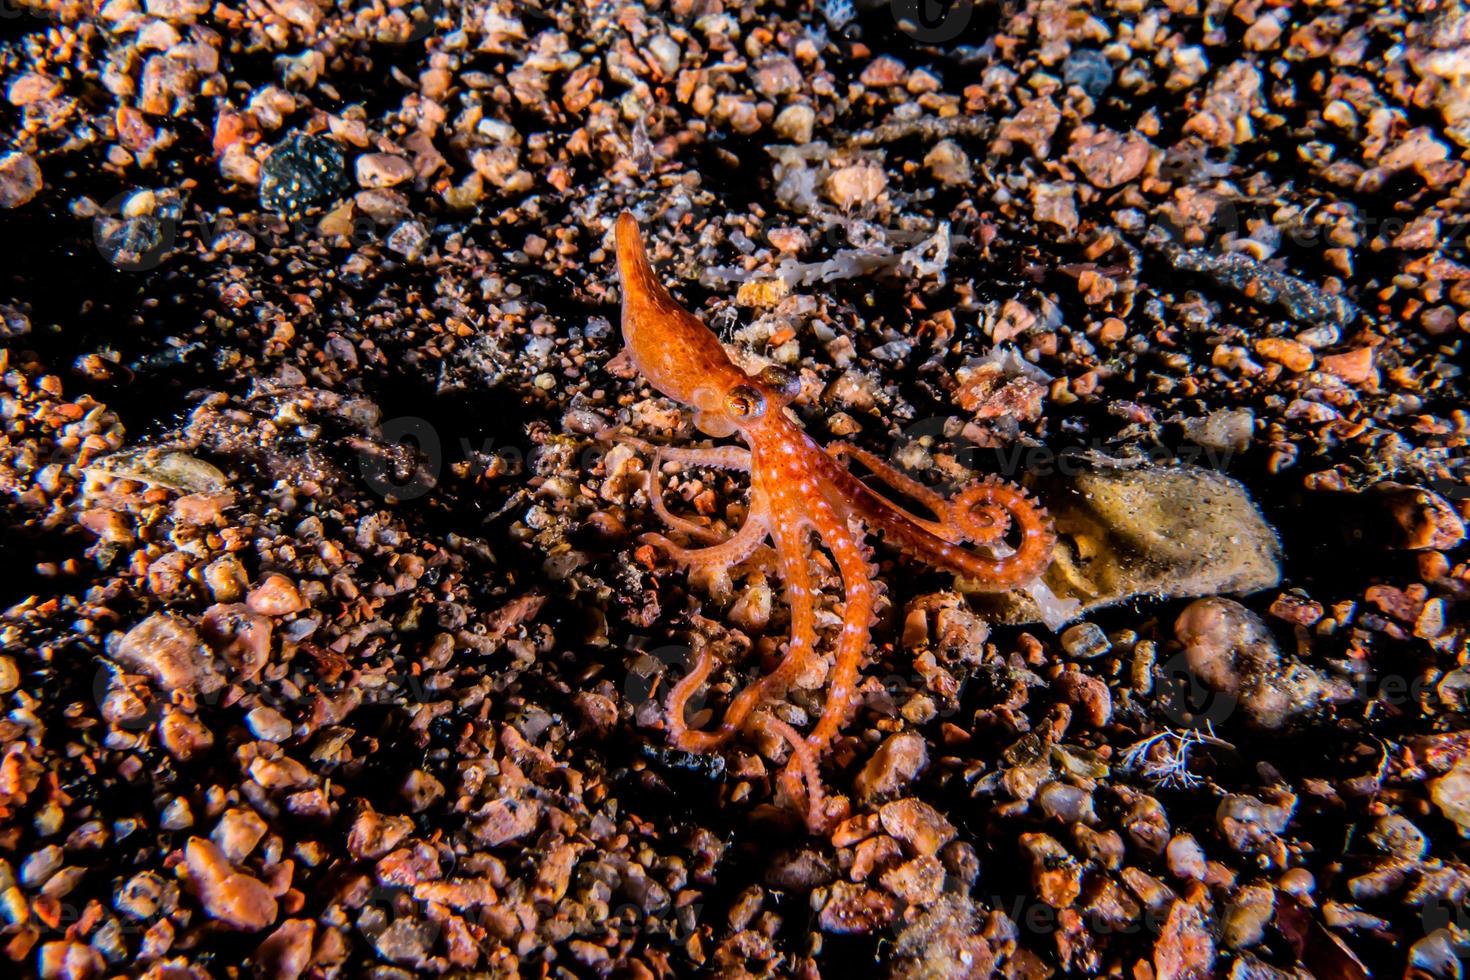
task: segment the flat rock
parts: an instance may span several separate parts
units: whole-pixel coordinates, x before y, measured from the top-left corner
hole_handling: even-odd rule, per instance
[[[1058,601],[1052,601],[1040,587],[978,598],[984,611],[995,621],[1009,623],[1046,622],[1054,627],[1097,609],[1137,596],[1167,598],[1249,593],[1276,585],[1280,581],[1279,541],[1240,483],[1217,472],[1193,466],[1122,466],[1094,463],[1071,475],[1054,477],[1037,491],[1055,519],[1060,538],[1055,561],[1042,580]]]

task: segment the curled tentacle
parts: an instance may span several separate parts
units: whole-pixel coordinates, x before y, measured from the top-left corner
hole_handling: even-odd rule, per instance
[[[1025,584],[1039,577],[1051,563],[1057,539],[1055,526],[1044,508],[1035,502],[1021,489],[993,480],[984,480],[960,492],[954,499],[954,508],[968,517],[980,514],[991,515],[984,518],[993,527],[1003,522],[1019,533],[1019,541],[1010,555],[980,560],[975,570],[980,572],[981,586],[987,591],[1002,591]],[[975,578],[973,571],[965,569],[961,573]]]
[[[717,733],[708,733],[690,730],[687,726],[686,713],[688,700],[705,683],[713,669],[714,659],[707,649],[699,649],[694,668],[671,689],[668,700],[666,720],[670,741],[682,751],[697,752],[708,751],[720,745],[723,740],[716,737]]]
[[[732,567],[750,558],[763,545],[769,534],[768,524],[763,511],[753,503],[744,523],[735,534],[724,540],[704,548],[690,549],[675,544],[664,535],[652,532],[641,535],[640,540],[662,549],[675,561],[688,567],[717,566]]]
[[[787,597],[791,608],[792,632],[785,655],[774,670],[743,688],[732,701],[718,727],[708,731],[690,731],[684,721],[684,705],[695,690],[708,678],[712,665],[707,653],[703,653],[695,668],[674,688],[669,700],[669,731],[679,748],[706,751],[723,744],[746,726],[752,714],[764,701],[782,696],[810,659],[815,648],[815,613],[805,552],[805,534],[799,542],[793,541],[787,528],[778,522],[773,529],[777,543],[777,556],[787,588]]]
[[[648,469],[646,490],[651,506],[656,515],[670,528],[681,531],[697,540],[713,543],[720,541],[720,536],[711,528],[701,525],[675,514],[668,509],[664,500],[660,477],[662,454],[656,450]]]
[[[824,468],[822,486],[828,502],[858,515],[872,532],[881,533],[886,541],[908,556],[945,569],[971,580],[980,591],[1006,591],[1037,578],[1049,565],[1056,540],[1053,524],[1045,511],[1020,488],[994,480],[982,480],[961,491],[948,502],[950,537],[937,535],[870,489],[829,457],[823,457],[830,465]],[[969,539],[986,544],[1000,544],[998,539],[1008,532],[1020,534],[1014,551],[1003,556],[984,556],[961,546],[958,539]]]
[[[688,467],[704,467],[749,473],[752,468],[752,455],[749,450],[736,446],[727,446],[684,448],[653,445],[652,449],[664,460]]]
[[[895,468],[874,454],[848,444],[840,443],[827,449],[837,459],[850,457],[859,461],[890,488],[924,505],[938,520],[923,518],[868,488],[868,492],[877,508],[889,511],[885,516],[890,519],[906,519],[927,530],[936,537],[952,543],[967,542],[978,544],[993,544],[1003,539],[1010,525],[1009,513],[1002,507],[963,500],[966,490],[947,498]]]
[[[806,797],[804,817],[809,831],[814,834],[824,833],[827,829],[825,794],[821,781],[817,755],[813,749],[791,725],[767,712],[757,716],[756,725],[790,744],[791,756],[781,775],[788,794],[794,798]],[[798,782],[804,783],[804,794],[800,790]]]

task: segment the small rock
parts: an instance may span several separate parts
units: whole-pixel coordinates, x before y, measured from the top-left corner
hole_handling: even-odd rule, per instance
[[[535,828],[539,818],[538,809],[533,803],[508,799],[499,799],[490,802],[480,813],[479,818],[470,828],[477,839],[489,846],[499,846],[530,834]]]
[[[12,152],[0,157],[0,208],[11,209],[21,207],[35,198],[44,187],[40,169],[33,157],[21,152]]]
[[[1181,423],[1185,437],[1200,447],[1224,453],[1243,452],[1251,446],[1255,429],[1255,413],[1249,408],[1217,410],[1201,418],[1184,419]]]
[[[924,164],[938,181],[947,185],[969,185],[973,179],[973,170],[968,156],[956,141],[946,139],[939,142],[925,155]]]
[[[9,305],[0,304],[0,342],[13,340],[29,334],[31,330],[31,324],[27,315],[14,307]]]
[[[905,843],[918,854],[933,855],[956,835],[956,830],[937,810],[918,799],[906,798],[886,804],[879,811],[880,820],[885,831],[893,837]]]
[[[763,58],[755,69],[755,88],[762,96],[773,99],[800,90],[803,75],[792,59],[782,54]]]
[[[383,857],[399,845],[413,830],[413,821],[407,817],[392,815],[383,815],[367,809],[356,818],[349,833],[347,844],[348,853],[359,859],[377,860]]]
[[[211,5],[210,0],[146,0],[145,9],[150,15],[172,23],[185,24],[192,24],[200,17],[207,13]]]
[[[272,707],[262,705],[251,710],[246,716],[246,724],[256,738],[275,743],[284,741],[291,736],[292,728],[288,720]]]
[[[809,847],[794,851],[784,852],[775,856],[768,865],[763,879],[768,887],[804,893],[831,882],[835,876],[835,872],[828,859]]]
[[[411,162],[402,156],[386,153],[371,153],[358,156],[355,166],[358,183],[365,188],[380,188],[393,187],[412,179],[415,175]]]
[[[1428,851],[1428,839],[1424,832],[1401,814],[1387,814],[1378,820],[1368,835],[1368,841],[1381,851],[1409,861],[1419,861]]]
[[[897,906],[893,899],[878,891],[845,881],[837,881],[831,887],[830,894],[818,917],[820,927],[823,931],[841,934],[866,934],[887,927],[897,914]]]
[[[430,239],[428,230],[418,220],[409,220],[401,223],[391,231],[384,244],[391,250],[411,260],[421,257]]]
[[[222,851],[211,840],[193,836],[185,847],[185,856],[190,875],[190,882],[208,915],[242,931],[259,931],[274,922],[278,913],[277,901],[265,884],[250,875],[234,870]]]
[[[1271,802],[1246,794],[1232,794],[1226,796],[1217,807],[1216,824],[1221,834],[1233,849],[1242,853],[1256,853],[1277,836],[1284,832],[1292,817],[1296,802],[1295,798],[1285,793]]]
[[[445,793],[445,787],[437,778],[421,769],[415,769],[409,773],[400,789],[400,793],[408,803],[413,812],[420,813],[426,810],[443,797]]]
[[[1206,912],[1201,906],[1193,902],[1180,900],[1171,906],[1154,948],[1153,960],[1156,980],[1189,980],[1212,976],[1216,952]]]
[[[1054,909],[1070,908],[1081,894],[1082,867],[1062,844],[1047,833],[1023,833],[1017,841],[1029,861],[1032,883],[1038,898]]]
[[[1079,224],[1079,218],[1074,197],[1073,185],[1060,182],[1038,182],[1032,187],[1031,196],[1034,216],[1037,223],[1055,225],[1069,235],[1076,230]]]
[[[1076,669],[1069,669],[1053,681],[1060,699],[1079,708],[1079,720],[1095,728],[1105,727],[1112,718],[1112,698],[1106,682],[1100,678]]]
[[[889,87],[903,84],[908,72],[903,63],[890,56],[885,55],[875,59],[866,66],[860,76],[861,84],[870,87]]]
[[[272,644],[273,626],[271,620],[254,612],[245,604],[216,604],[205,610],[201,620],[201,630],[212,649],[216,651],[239,679],[250,680],[260,675],[269,660]]]
[[[1074,625],[1065,630],[1060,637],[1063,648],[1069,656],[1079,659],[1088,659],[1103,655],[1111,649],[1111,644],[1103,630],[1095,624],[1088,622],[1082,622]]]
[[[1449,503],[1442,496],[1428,489],[1390,482],[1381,482],[1370,488],[1369,493],[1376,496],[1386,510],[1391,521],[1391,530],[1386,539],[1390,547],[1413,551],[1430,549],[1442,551],[1457,547],[1465,538],[1465,523]]]
[[[1349,384],[1360,385],[1376,379],[1377,373],[1374,366],[1374,353],[1372,347],[1363,347],[1345,353],[1323,356],[1320,362],[1320,370],[1338,377]]]
[[[1055,780],[1042,785],[1036,794],[1035,801],[1041,812],[1051,819],[1057,820],[1065,824],[1093,824],[1097,822],[1092,793],[1079,787],[1060,781]]]
[[[306,607],[293,581],[280,573],[270,573],[262,579],[261,583],[248,594],[245,605],[252,611],[262,615],[276,617],[289,615],[300,611]]]
[[[886,739],[854,780],[854,788],[861,802],[866,803],[901,790],[914,780],[927,767],[928,759],[926,744],[923,738],[914,734],[895,734]]]
[[[784,108],[775,118],[773,128],[778,135],[798,145],[811,143],[815,121],[815,112],[806,104],[796,104]]]
[[[38,955],[37,968],[40,976],[46,980],[90,980],[103,976],[106,972],[106,963],[100,953],[90,945],[74,941],[64,940],[46,942],[41,947]]]
[[[790,285],[786,280],[779,278],[753,279],[741,284],[736,295],[736,304],[743,307],[768,308],[778,305],[790,292]]]
[[[825,191],[829,199],[841,207],[848,208],[870,203],[875,200],[885,191],[886,175],[884,169],[868,160],[833,171],[828,175],[825,185]]]
[[[1204,880],[1206,873],[1206,858],[1203,850],[1193,836],[1186,834],[1180,834],[1171,839],[1166,848],[1166,857],[1170,871],[1177,877],[1183,879]]]
[[[1274,638],[1260,617],[1237,602],[1224,598],[1206,598],[1195,601],[1181,613],[1174,630],[1184,647],[1188,669],[1211,689],[1230,698],[1237,698],[1248,719],[1256,726],[1267,730],[1279,728],[1294,716],[1324,703],[1346,700],[1353,695],[1348,682],[1329,679],[1303,663],[1284,664]]]
[[[1093,186],[1104,189],[1116,188],[1137,178],[1143,171],[1148,162],[1152,148],[1147,140],[1135,134],[1125,136],[1105,128],[1090,130],[1085,127],[1075,132],[1067,159],[1076,164],[1083,175]]]
[[[13,79],[7,88],[7,98],[12,105],[22,107],[53,98],[62,92],[62,84],[60,80],[51,76],[35,72],[24,72]]]
[[[1275,910],[1275,892],[1270,886],[1257,884],[1244,886],[1240,889],[1227,907],[1222,922],[1222,938],[1227,947],[1238,950],[1253,947],[1263,941],[1266,928]]]
[[[256,950],[254,957],[255,964],[262,974],[276,980],[298,980],[311,964],[316,923],[309,919],[287,919],[263,941]]]
[[[190,624],[180,618],[164,613],[155,613],[131,629],[120,640],[114,655],[118,661],[131,670],[145,674],[167,691],[184,691],[190,693],[211,694],[223,687],[226,681],[199,635]]]
[[[1460,759],[1448,773],[1429,782],[1430,797],[1448,819],[1455,823],[1462,836],[1470,837],[1470,756]]]
[[[219,846],[231,863],[238,864],[244,861],[268,830],[266,823],[254,810],[241,807],[232,807],[223,814],[210,836],[212,841]]]
[[[1267,360],[1278,363],[1295,373],[1302,373],[1311,369],[1316,361],[1311,350],[1305,345],[1297,341],[1281,338],[1268,337],[1258,340],[1255,344],[1255,352]]]
[[[158,726],[160,744],[176,759],[187,761],[211,747],[214,741],[212,732],[200,721],[192,715],[171,705],[164,710]]]
[[[1099,99],[1112,84],[1114,76],[1113,68],[1106,55],[1095,49],[1084,48],[1071,51],[1063,65],[1063,81],[1068,86],[1077,85],[1093,100]]]
[[[345,160],[337,142],[325,137],[293,132],[278,143],[261,166],[259,191],[262,207],[284,214],[296,214],[340,197],[348,188]]]
[[[942,862],[935,856],[920,856],[881,874],[880,881],[884,888],[909,905],[927,905],[936,902],[943,892],[945,872]]]

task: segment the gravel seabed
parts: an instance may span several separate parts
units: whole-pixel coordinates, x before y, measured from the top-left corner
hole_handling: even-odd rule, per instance
[[[1462,977],[1470,946],[1470,596],[1467,339],[1470,328],[1470,12],[1461,2],[1055,1],[962,4],[929,21],[904,2],[612,3],[0,0],[0,974],[43,977],[794,976]],[[611,227],[624,209],[639,217],[657,270],[750,371],[777,365],[800,382],[793,413],[818,441],[852,441],[941,491],[988,473],[1031,486],[1058,515],[1063,550],[1049,580],[1101,599],[1058,630],[1008,614],[875,543],[881,604],[859,709],[821,770],[851,816],[813,836],[777,780],[787,747],[751,736],[699,756],[669,748],[663,699],[700,648],[722,664],[693,707],[711,712],[775,660],[788,629],[779,582],[758,567],[689,576],[639,535],[658,530],[640,448],[597,438],[611,426],[651,443],[705,444],[686,410],[650,389],[622,359]],[[723,531],[740,526],[748,482],[737,473],[669,467],[661,479],[668,507]],[[1267,580],[1166,552],[1182,525],[1266,562]],[[804,730],[823,705],[820,669],[775,709]],[[1229,478],[1259,510],[1176,489],[1204,471]],[[817,553],[823,635],[841,629],[841,582]],[[1170,497],[1138,491],[1155,471],[1175,474]],[[1106,513],[1109,472],[1134,489]]]

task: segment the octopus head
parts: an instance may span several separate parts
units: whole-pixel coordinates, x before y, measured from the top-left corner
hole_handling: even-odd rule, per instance
[[[660,392],[694,409],[696,425],[710,436],[723,436],[757,427],[775,416],[797,391],[795,379],[779,369],[769,368],[752,377],[734,365],[717,337],[700,320],[676,302],[653,272],[635,219],[625,212],[618,220],[616,231],[618,265],[622,288],[622,330],[629,355],[641,374]]]

